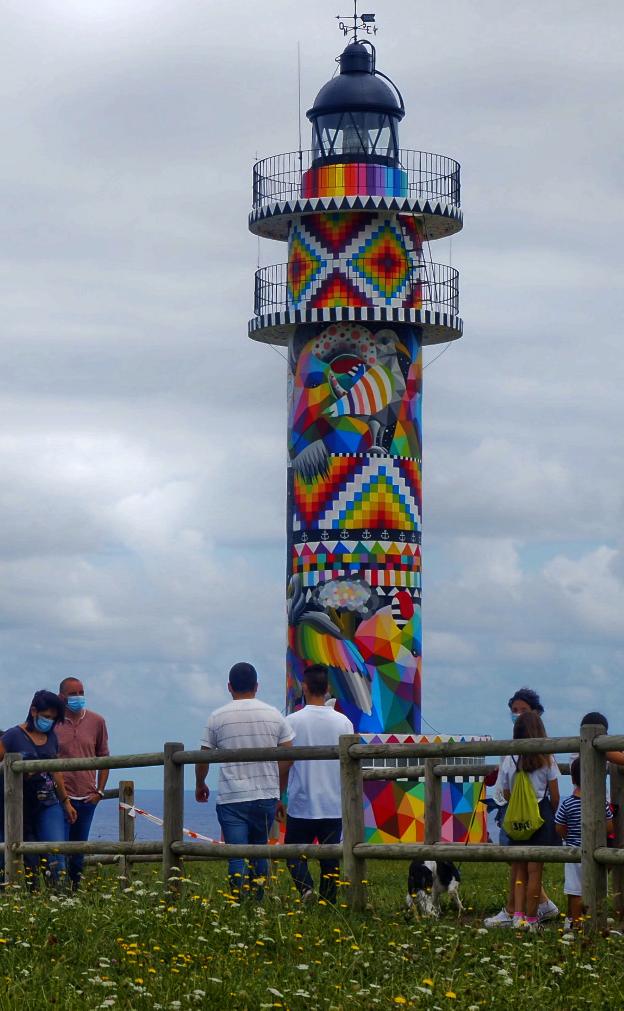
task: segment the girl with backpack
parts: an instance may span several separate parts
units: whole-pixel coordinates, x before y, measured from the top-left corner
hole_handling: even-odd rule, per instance
[[[510,802],[505,822],[505,828],[509,836],[511,845],[538,846],[558,844],[554,820],[559,803],[558,766],[553,756],[545,754],[526,754],[518,756],[506,756],[501,766],[501,783],[505,797]],[[517,928],[535,930],[539,929],[538,907],[542,884],[543,864],[537,861],[512,863],[512,873],[515,884],[513,926]],[[514,724],[513,740],[548,737],[542,721],[536,711],[521,714]],[[523,825],[518,823],[514,810],[520,803],[522,792],[525,796],[524,811],[529,810]],[[526,834],[531,828],[531,823],[540,825],[527,838]],[[526,774],[520,778],[519,773]]]

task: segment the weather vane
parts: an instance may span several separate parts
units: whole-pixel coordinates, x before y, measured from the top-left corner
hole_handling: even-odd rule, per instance
[[[337,15],[337,20],[339,20],[339,28],[343,33],[345,37],[352,34],[352,41],[358,42],[358,31],[360,34],[377,35],[377,27],[375,23],[375,13],[358,14],[357,8],[358,4],[358,0],[354,0],[354,14],[350,16]]]

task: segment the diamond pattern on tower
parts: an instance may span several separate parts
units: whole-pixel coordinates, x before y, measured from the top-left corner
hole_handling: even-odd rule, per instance
[[[402,292],[410,280],[412,265],[401,236],[393,225],[386,221],[361,245],[359,249],[350,259],[349,266],[373,288],[376,294],[388,304]]]

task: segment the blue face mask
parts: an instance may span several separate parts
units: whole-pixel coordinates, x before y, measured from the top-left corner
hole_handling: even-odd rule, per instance
[[[54,719],[42,716],[36,716],[34,721],[36,729],[41,732],[45,734],[49,733],[52,728],[54,724]]]
[[[516,724],[515,723],[521,714],[512,712],[511,711],[510,715],[512,723]]]
[[[66,701],[66,705],[68,709],[72,712],[78,712],[84,709],[86,705],[86,698],[82,695],[77,696],[70,696]]]

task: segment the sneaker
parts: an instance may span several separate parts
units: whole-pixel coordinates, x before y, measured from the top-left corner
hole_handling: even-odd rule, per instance
[[[484,926],[489,929],[496,928],[511,927],[514,919],[504,906],[497,914],[484,919]]]
[[[550,899],[538,905],[538,917],[540,922],[544,922],[549,920],[556,919],[559,915],[559,910],[555,903]]]

